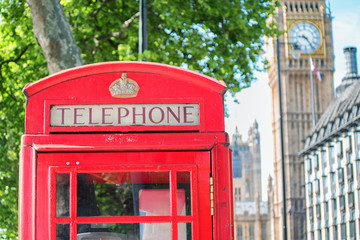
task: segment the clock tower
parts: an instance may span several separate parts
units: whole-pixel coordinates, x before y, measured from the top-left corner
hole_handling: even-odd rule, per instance
[[[304,144],[304,140],[313,126],[313,109],[315,120],[318,119],[334,97],[333,77],[334,69],[334,55],[331,23],[332,19],[330,11],[327,7],[324,0],[282,0],[281,5],[277,10],[277,14],[274,19],[279,26],[280,31],[284,33],[278,40],[279,44],[270,48],[273,56],[269,60],[271,66],[268,71],[270,88],[272,93],[274,154],[274,188],[269,200],[271,204],[270,221],[271,226],[272,240],[283,239],[283,207],[282,162],[280,128],[279,95],[277,80],[279,76],[281,83],[283,146],[285,173],[285,186],[287,239],[295,240],[306,239],[305,232],[305,213],[304,162],[298,155]],[[310,57],[322,75],[321,82],[314,76],[313,89],[311,92]],[[300,55],[295,57],[294,50],[300,50]],[[280,75],[276,70],[280,68]],[[313,92],[313,105],[311,93]],[[278,59],[275,52],[279,53]]]

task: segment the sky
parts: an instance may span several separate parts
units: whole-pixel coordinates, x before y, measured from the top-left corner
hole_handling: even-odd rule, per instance
[[[247,133],[256,118],[259,125],[262,167],[262,192],[263,200],[267,199],[267,180],[269,175],[274,176],[273,171],[273,161],[274,155],[273,150],[272,121],[271,93],[268,84],[268,78],[266,73],[256,73],[255,75],[258,79],[251,87],[242,91],[235,96],[240,103],[239,104],[233,103],[232,97],[227,96],[226,100],[230,117],[225,120],[225,127],[231,138],[237,126],[245,141],[247,138]],[[357,48],[357,61],[359,69],[360,53],[360,0],[326,0],[328,6],[330,5],[331,14],[333,17],[332,28],[333,26],[333,35],[335,58],[334,86],[339,85],[346,72],[345,63],[345,57],[343,52],[343,48],[352,46]]]

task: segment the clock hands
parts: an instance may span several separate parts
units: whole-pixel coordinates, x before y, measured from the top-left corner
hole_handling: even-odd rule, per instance
[[[312,49],[316,49],[315,48],[310,40],[303,34],[304,35],[299,36],[302,38],[306,40],[309,44]]]

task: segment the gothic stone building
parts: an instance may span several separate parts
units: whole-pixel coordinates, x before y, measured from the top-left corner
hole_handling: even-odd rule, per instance
[[[233,135],[230,148],[232,149],[233,167],[233,190],[234,194],[235,238],[237,240],[263,240],[268,239],[268,214],[267,216],[268,208],[267,203],[261,201],[261,168],[260,145],[260,136],[258,128],[258,123],[255,121],[253,125],[248,132],[248,138],[246,141],[242,139],[242,135],[239,133],[237,128]]]
[[[269,59],[270,67],[268,71],[269,81],[272,97],[273,114],[274,162],[274,190],[269,197],[273,205],[271,215],[272,240],[283,240],[283,204],[282,167],[280,128],[280,119],[283,123],[283,136],[285,172],[285,195],[287,231],[287,239],[296,240],[305,239],[305,212],[304,167],[303,159],[297,155],[305,146],[303,141],[310,132],[313,125],[312,117],[311,86],[314,91],[314,114],[317,120],[327,107],[334,96],[333,78],[334,66],[334,58],[332,32],[332,15],[325,4],[325,0],[281,0],[281,6],[277,9],[277,13],[273,20],[279,25],[279,30],[285,33],[278,38],[278,45],[272,48],[273,58]],[[314,80],[312,87],[310,84],[310,55],[317,67],[323,75],[321,82]],[[280,74],[282,105],[282,118],[279,117],[279,94],[277,81]],[[300,57],[293,55],[294,49],[301,49]],[[279,53],[277,62],[276,49]],[[280,72],[276,71],[279,66]]]

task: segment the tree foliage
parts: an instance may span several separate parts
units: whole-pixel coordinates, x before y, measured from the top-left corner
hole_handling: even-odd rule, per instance
[[[275,26],[267,22],[270,13],[274,12],[274,5],[271,0],[232,0],[222,1],[206,0],[148,0],[147,6],[148,10],[148,50],[144,55],[148,61],[165,63],[178,66],[182,66],[200,72],[217,79],[224,79],[231,92],[238,92],[243,88],[249,86],[254,79],[253,70],[258,68],[257,59],[263,45],[263,36],[273,35],[275,31]],[[104,1],[82,0],[84,1],[63,1],[64,10],[68,17],[72,30],[85,62],[89,63],[114,60],[137,60],[143,58],[138,53],[138,2],[128,1],[102,0]]]
[[[11,239],[15,239],[17,235],[17,223],[18,181],[18,163],[19,149],[21,136],[24,131],[24,107],[25,99],[22,93],[22,89],[26,83],[30,82],[47,75],[46,62],[33,36],[31,16],[24,2],[0,0],[0,102],[0,229],[5,229],[6,238]]]
[[[137,60],[145,58],[149,61],[158,62],[185,67],[225,81],[231,93],[235,93],[248,86],[254,79],[253,70],[263,69],[265,65],[256,65],[263,43],[263,36],[270,36],[277,33],[275,26],[267,22],[269,15],[273,13],[275,6],[272,0],[227,0],[223,1],[205,0],[147,0],[148,22],[148,49],[141,57],[138,52],[139,1],[112,0],[60,0],[85,63],[108,61]],[[5,229],[6,238],[15,239],[17,234],[18,165],[18,154],[20,150],[20,138],[24,131],[24,97],[21,91],[25,84],[43,78],[49,73],[44,56],[34,36],[31,15],[25,0],[0,0],[0,60],[0,223],[0,229]]]

